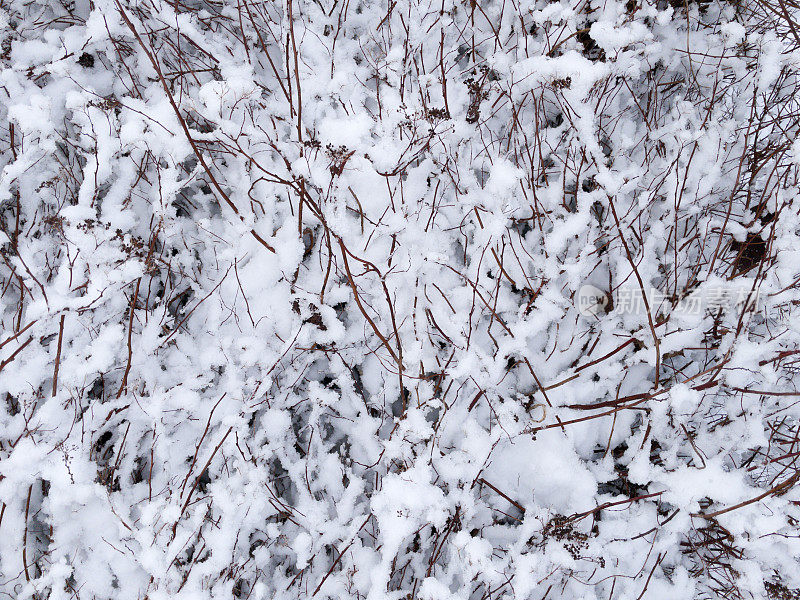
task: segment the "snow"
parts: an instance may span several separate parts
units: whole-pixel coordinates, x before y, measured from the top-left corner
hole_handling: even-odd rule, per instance
[[[535,441],[526,436],[510,442],[501,442],[491,455],[491,463],[484,473],[485,478],[501,489],[526,503],[530,502],[539,507],[544,507],[558,514],[573,514],[592,508],[592,500],[596,492],[596,481],[585,465],[581,461],[569,442],[556,433],[539,435]]]
[[[783,598],[800,596],[800,472],[797,465],[800,336],[798,170],[800,165],[798,9],[788,2],[561,0],[454,2],[242,2],[109,0],[57,2],[11,0],[0,5],[0,592],[9,598],[113,600],[350,598],[376,600]],[[605,300],[591,311],[580,303],[587,293]]]

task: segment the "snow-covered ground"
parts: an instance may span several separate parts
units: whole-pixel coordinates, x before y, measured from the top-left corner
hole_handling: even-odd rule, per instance
[[[659,600],[800,598],[800,199],[798,195],[800,100],[800,4],[788,0],[0,0],[0,598],[50,600],[362,599],[367,600]]]

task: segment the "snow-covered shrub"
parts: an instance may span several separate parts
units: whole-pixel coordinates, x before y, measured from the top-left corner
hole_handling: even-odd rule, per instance
[[[279,0],[1,0],[0,13],[0,595],[16,599],[394,599],[398,600],[792,598],[799,596],[800,454],[800,203],[798,198],[800,9],[794,0]]]

